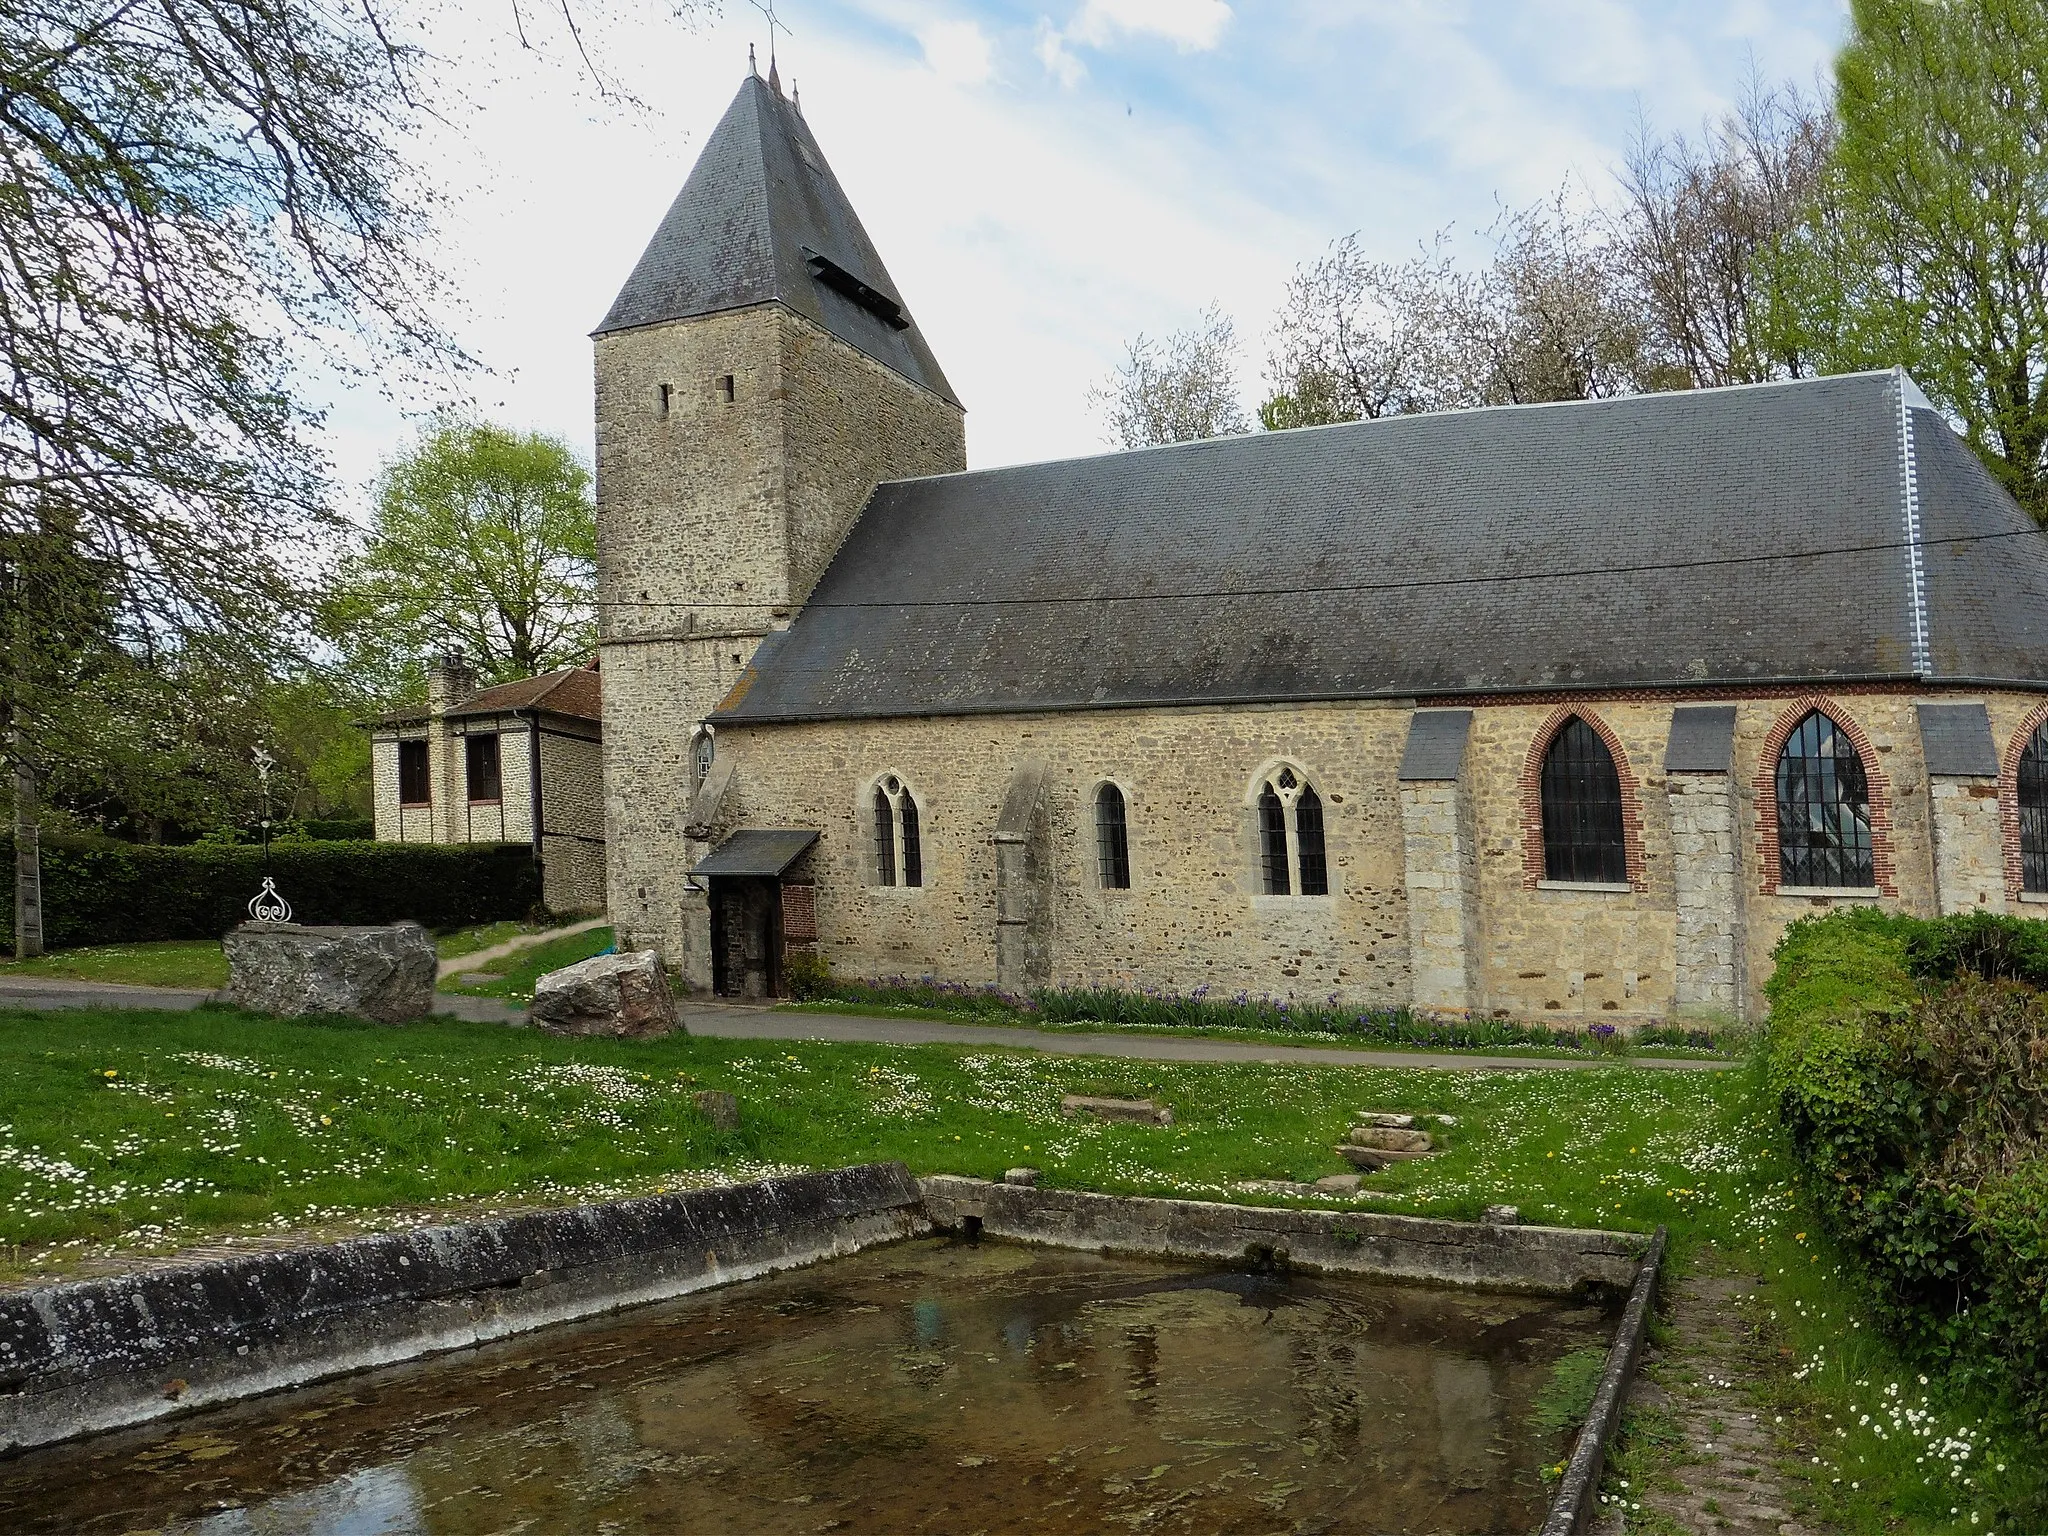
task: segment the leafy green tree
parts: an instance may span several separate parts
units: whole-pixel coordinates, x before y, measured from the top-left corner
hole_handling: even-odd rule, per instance
[[[2048,524],[2048,131],[2048,0],[1853,0],[1851,40],[1837,62],[1837,139],[1832,163],[1805,228],[1772,257],[1774,343],[1783,353],[1812,357],[1823,372],[1903,364],[2033,517]]]
[[[443,419],[429,428],[414,448],[387,464],[380,482],[376,523],[359,550],[346,561],[326,607],[324,627],[365,682],[396,695],[415,690],[421,657],[454,643],[469,653],[483,679],[494,682],[529,676],[587,655],[594,644],[595,519],[588,472],[562,440],[484,424]]]

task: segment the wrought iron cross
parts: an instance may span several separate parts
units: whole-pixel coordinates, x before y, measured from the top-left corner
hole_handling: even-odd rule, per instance
[[[771,71],[774,67],[776,55],[775,33],[779,29],[783,34],[793,36],[792,30],[780,20],[775,11],[775,0],[749,0],[750,4],[763,15],[768,24],[771,62]]]
[[[261,822],[263,871],[261,889],[247,906],[251,917],[256,922],[289,923],[292,916],[291,906],[276,889],[269,862],[269,846],[271,829],[269,779],[277,760],[260,744],[254,749],[253,758],[263,798],[263,814]]]

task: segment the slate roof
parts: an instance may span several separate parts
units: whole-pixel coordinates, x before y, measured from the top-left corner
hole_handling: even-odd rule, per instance
[[[1544,690],[1892,679],[2048,684],[2048,542],[1901,374],[1871,373],[1759,386],[1404,417],[883,484],[790,629],[744,676],[716,719],[762,721],[1193,703],[1464,695]],[[1904,440],[1909,423],[1925,571],[1917,583],[1909,557]]]
[[[817,829],[742,829],[732,833],[715,851],[691,870],[692,876],[750,876],[778,878],[822,835]]]
[[[595,334],[779,301],[869,357],[953,404],[960,404],[808,127],[791,102],[756,76],[749,76],[707,141],[682,188]],[[884,317],[893,305],[900,325]]]

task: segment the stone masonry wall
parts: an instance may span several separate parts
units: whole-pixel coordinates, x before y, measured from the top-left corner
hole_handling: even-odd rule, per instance
[[[544,901],[552,912],[601,911],[605,900],[605,847],[602,742],[594,733],[571,732],[558,722],[545,726],[540,740],[541,772],[544,789],[543,822]]]
[[[1395,777],[1411,712],[1405,704],[1359,703],[725,728],[719,753],[735,774],[712,839],[740,825],[818,827],[824,834],[811,859],[822,950],[846,975],[934,975],[975,984],[995,981],[996,824],[1020,762],[1044,764],[1053,919],[1049,961],[1051,982],[1258,992],[1320,1002],[1333,994],[1359,1004],[1424,1003],[1454,984],[1451,907],[1421,922],[1411,902],[1459,861],[1437,838],[1455,821],[1450,785],[1398,786]],[[1760,753],[1804,702],[1794,695],[1738,699],[1733,774],[1665,775],[1663,761],[1674,698],[1578,700],[1623,753],[1636,787],[1640,867],[1624,889],[1529,885],[1529,840],[1542,838],[1524,790],[1544,732],[1561,724],[1556,700],[1476,702],[1460,788],[1473,836],[1468,1009],[1565,1025],[1760,1011],[1774,943],[1794,918],[1858,900],[1931,915],[1937,888],[1926,779],[1911,695],[1847,691],[1825,697],[1831,712],[1865,742],[1889,812],[1879,831],[1899,894],[1781,893],[1762,859],[1775,845],[1775,796],[1759,808]],[[1259,895],[1252,787],[1281,760],[1297,765],[1324,797],[1332,893],[1327,899]],[[918,890],[877,886],[868,805],[876,780],[893,772],[911,788],[921,808],[926,884]],[[1098,888],[1091,808],[1096,787],[1114,779],[1128,797],[1133,889]],[[2027,724],[2035,699],[1996,695],[1987,700],[2001,749]],[[1410,968],[1441,929],[1443,955]],[[1963,877],[1984,884],[1985,843]]]
[[[1408,940],[1399,806],[1390,788],[1405,740],[1408,710],[1380,705],[1299,706],[726,728],[719,749],[739,766],[723,812],[730,825],[820,827],[824,834],[812,857],[821,948],[844,973],[871,976],[935,974],[988,985],[996,981],[996,824],[1021,758],[1043,762],[1051,910],[1050,983],[1265,992],[1321,1001],[1332,995],[1385,1007],[1408,1002]],[[1282,761],[1294,764],[1324,798],[1331,894],[1327,897],[1261,895],[1252,804],[1258,783]],[[926,884],[913,890],[876,884],[870,808],[874,783],[893,772],[918,798]],[[1126,792],[1132,889],[1107,891],[1099,885],[1092,805],[1105,779]]]
[[[787,624],[881,479],[949,472],[966,467],[961,410],[876,364],[777,304],[600,336],[595,352],[600,610],[605,684],[608,904],[625,945],[653,944],[676,956],[686,944],[684,829],[692,788],[688,759],[690,733],[737,681],[763,635]]]
[[[1742,1008],[1742,934],[1745,891],[1740,876],[1740,835],[1732,774],[1689,772],[1668,775],[1676,922],[1674,961],[1674,1009],[1679,1015],[1736,1016]]]

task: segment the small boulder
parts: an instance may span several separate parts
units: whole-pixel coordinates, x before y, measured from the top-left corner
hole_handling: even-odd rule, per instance
[[[1040,1179],[1040,1170],[1029,1167],[1016,1167],[1005,1171],[1002,1181],[1005,1185],[1028,1188],[1037,1186]]]
[[[1356,1123],[1366,1126],[1390,1129],[1413,1129],[1416,1124],[1416,1118],[1413,1114],[1392,1112],[1359,1112],[1356,1116]]]
[[[1513,1205],[1497,1204],[1485,1207],[1482,1217],[1483,1224],[1502,1226],[1515,1226],[1520,1224],[1519,1208]]]
[[[692,1094],[693,1103],[717,1131],[731,1131],[739,1128],[740,1118],[737,1099],[732,1093],[713,1090],[700,1090]]]
[[[1336,1194],[1356,1194],[1361,1188],[1362,1176],[1358,1174],[1341,1174],[1321,1177],[1315,1181],[1315,1189],[1323,1193]]]
[[[1133,1100],[1084,1096],[1069,1094],[1061,1099],[1061,1113],[1068,1118],[1086,1114],[1099,1119],[1171,1126],[1175,1121],[1170,1107],[1159,1105],[1149,1100]]]
[[[680,1026],[666,973],[657,950],[595,956],[539,977],[528,1014],[535,1025],[551,1033],[641,1039],[667,1035]]]
[[[251,1011],[276,1015],[347,1014],[394,1025],[432,1013],[438,958],[434,941],[420,924],[409,922],[377,926],[306,926],[297,924],[248,922],[233,929],[222,939],[230,978],[221,1000]]]

